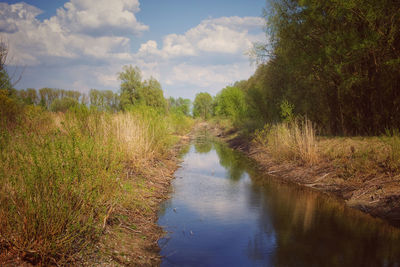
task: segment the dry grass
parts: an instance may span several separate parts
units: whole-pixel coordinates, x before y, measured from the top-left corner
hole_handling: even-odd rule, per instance
[[[64,114],[54,114],[34,109],[26,112],[23,122],[12,130],[0,129],[0,247],[13,252],[31,263],[52,264],[65,264],[74,260],[76,255],[90,245],[97,242],[102,234],[105,224],[111,213],[120,205],[134,209],[139,206],[146,207],[146,200],[140,195],[135,195],[137,183],[132,183],[133,176],[142,170],[152,168],[154,160],[163,156],[176,139],[171,136],[169,121],[153,110],[120,114],[110,114],[93,111],[81,107]]]
[[[332,162],[337,168],[341,177],[344,178],[349,178],[358,176],[361,174],[375,175],[379,173],[397,173],[400,169],[400,141],[398,136],[383,136],[379,137],[346,137],[322,138],[318,141],[318,145],[321,155],[328,160]]]
[[[275,158],[279,160],[291,160],[300,161],[306,164],[316,164],[320,159],[316,140],[315,131],[313,128],[312,123],[306,119],[304,120],[295,120],[292,122],[285,122],[271,126],[267,124],[264,129],[255,133],[255,142],[256,142],[267,148],[268,152]]]
[[[312,124],[307,120],[302,121],[297,120],[287,123],[281,123],[273,126],[267,125],[261,131],[256,131],[254,140],[259,146],[263,148],[274,158],[280,161],[284,160],[298,162],[311,165],[316,164],[321,161],[330,161],[337,169],[340,177],[347,179],[353,177],[363,174],[373,175],[379,172],[383,173],[387,172],[396,173],[400,170],[400,136],[398,131],[388,132],[386,135],[378,137],[316,137]]]

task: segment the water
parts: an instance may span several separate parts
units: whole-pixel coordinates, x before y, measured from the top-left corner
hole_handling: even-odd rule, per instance
[[[159,243],[163,259],[161,266],[400,266],[400,234],[398,229],[362,213],[346,207],[338,200],[320,193],[294,185],[285,184],[257,172],[252,163],[245,157],[221,144],[209,142],[203,142],[192,145],[184,157],[181,168],[175,174],[176,178],[173,184],[174,190],[171,199],[165,202],[159,215],[159,223],[168,233]]]

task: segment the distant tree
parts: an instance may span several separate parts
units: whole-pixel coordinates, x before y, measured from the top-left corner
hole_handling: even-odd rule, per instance
[[[83,93],[81,97],[80,103],[83,105],[85,105],[85,106],[89,104],[89,100],[87,95]]]
[[[194,117],[200,117],[204,119],[207,119],[211,117],[212,113],[212,109],[213,101],[212,97],[209,93],[203,92],[202,93],[198,93],[195,98],[193,105],[193,113]]]
[[[191,103],[190,99],[185,99],[180,97],[176,99],[172,97],[171,96],[168,100],[168,107],[170,111],[175,112],[179,112],[187,116],[191,115],[190,114],[190,111]]]
[[[17,96],[24,104],[29,105],[37,105],[38,103],[38,98],[36,90],[32,88],[29,88],[25,90],[18,90],[16,93]]]
[[[123,71],[118,73],[118,78],[121,82],[120,89],[120,104],[123,109],[127,108],[128,106],[136,103],[139,97],[139,92],[142,87],[142,77],[140,69],[137,67],[130,66],[123,66]]]
[[[115,111],[119,110],[119,96],[112,91],[110,90],[101,90],[91,89],[89,93],[90,102],[91,106],[95,107],[100,110]]]
[[[133,67],[131,65],[123,67],[123,72],[118,73],[118,78],[121,82],[120,89],[120,99],[119,99],[121,107],[124,109],[131,105],[139,104],[166,109],[166,103],[160,83],[156,79],[152,77],[149,79],[142,82],[142,77],[140,69],[137,67]]]
[[[247,106],[245,98],[245,95],[243,91],[237,87],[228,86],[221,91],[215,98],[215,115],[227,117],[232,119],[236,124],[244,117],[247,110]]]
[[[163,91],[162,90],[161,85],[157,80],[152,77],[148,80],[144,81],[142,85],[139,90],[138,99],[140,102],[148,106],[164,108],[166,108],[166,101],[163,95]]]
[[[89,92],[90,105],[98,108],[101,109],[103,108],[103,98],[99,90],[93,89],[92,88]]]
[[[79,102],[74,98],[69,97],[65,97],[60,99],[55,99],[52,103],[50,107],[50,110],[54,112],[65,112],[71,108],[79,105]]]

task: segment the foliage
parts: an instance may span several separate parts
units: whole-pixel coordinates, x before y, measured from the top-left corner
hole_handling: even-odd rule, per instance
[[[142,85],[142,75],[140,69],[137,67],[133,67],[130,65],[128,66],[123,66],[123,71],[118,74],[118,78],[121,82],[120,89],[120,99],[121,107],[124,109],[130,105],[134,105],[139,97],[139,91]]]
[[[55,99],[52,103],[50,107],[50,110],[54,112],[65,112],[71,108],[75,107],[79,105],[79,102],[75,99],[69,97],[65,97],[60,99]]]
[[[240,88],[236,87],[229,86],[221,90],[215,98],[215,105],[214,109],[215,115],[220,116],[226,117],[232,119],[235,125],[238,125],[242,119],[246,116],[247,108],[244,92]]]
[[[20,104],[15,98],[11,97],[10,96],[9,91],[1,88],[0,93],[0,128],[12,127],[14,124],[18,122],[23,112],[23,108]]]
[[[155,107],[157,107],[165,109],[167,104],[163,94],[163,89],[162,91],[161,85],[157,80],[152,77],[148,80],[143,81],[143,85],[139,91],[139,101],[148,106]]]
[[[178,135],[184,135],[189,133],[194,123],[194,119],[186,115],[179,110],[176,111],[173,111],[169,113],[167,117],[169,121],[171,132]]]
[[[400,29],[397,25],[400,18],[400,2],[387,0],[382,1],[356,0],[321,1],[269,0],[269,8],[265,12],[267,23],[266,32],[269,37],[269,43],[264,45],[257,44],[255,53],[260,61],[265,63],[260,65],[254,75],[246,82],[241,82],[240,86],[244,90],[249,108],[249,118],[257,118],[260,124],[281,122],[282,102],[287,101],[294,106],[292,114],[306,116],[317,124],[325,134],[381,134],[387,128],[400,128],[400,118],[394,115],[399,112],[400,96],[399,84]]]
[[[213,100],[210,94],[209,94],[205,92],[201,92],[203,93],[198,93],[195,98],[193,105],[193,116],[196,117],[200,117],[205,120],[211,117],[212,113],[212,110]]]
[[[100,90],[92,89],[89,91],[89,95],[90,105],[95,108],[99,110],[106,111],[118,111],[119,109],[119,95],[110,90]]]
[[[288,122],[292,121],[294,118],[293,109],[294,111],[294,105],[290,104],[287,100],[283,100],[280,106],[281,111],[280,114],[283,119],[283,121]]]
[[[49,88],[41,88],[39,91],[39,104],[45,108],[49,110],[51,109],[51,106],[56,99],[60,100],[64,98],[74,99],[78,103],[83,96],[81,92],[76,91],[59,89]],[[20,96],[24,99],[24,92],[20,92]],[[29,99],[24,101],[30,101]]]
[[[39,104],[39,100],[36,89],[31,88],[29,88],[25,90],[18,90],[17,93],[18,98],[22,100],[24,104],[29,105],[37,105]]]
[[[118,74],[118,77],[121,82],[120,89],[120,102],[121,106],[125,111],[130,106],[138,104],[143,104],[149,106],[155,107],[166,108],[166,103],[160,83],[152,77],[148,80],[142,81],[142,75],[140,69],[137,67],[133,67],[131,65],[123,67],[123,71]]]
[[[191,103],[190,99],[185,99],[180,97],[176,99],[172,97],[171,96],[168,100],[168,106],[170,110],[171,111],[175,113],[177,113],[175,112],[181,113],[187,116],[191,115],[190,114]]]
[[[183,125],[185,120],[168,118],[163,110],[138,104],[125,113],[108,113],[88,108],[84,105],[76,105],[64,113],[52,113],[34,106],[26,106],[21,120],[12,128],[0,128],[0,213],[0,247],[13,249],[18,253],[28,253],[32,263],[65,265],[79,252],[89,245],[95,243],[102,233],[104,221],[112,209],[120,205],[131,209],[136,206],[141,196],[132,195],[125,197],[124,188],[132,185],[131,181],[125,179],[124,167],[128,166],[132,170],[139,172],[154,164],[154,159],[160,159],[167,153],[176,140],[171,133],[177,129],[188,128]]]

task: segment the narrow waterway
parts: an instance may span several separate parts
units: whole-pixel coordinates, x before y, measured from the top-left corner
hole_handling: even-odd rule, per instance
[[[220,143],[202,140],[191,145],[184,157],[180,169],[176,172],[171,199],[165,202],[159,214],[159,224],[169,233],[158,242],[161,249],[162,262],[161,266],[400,266],[400,234],[398,229],[353,209],[347,208],[337,199],[299,186],[284,184],[259,172],[247,158]]]

